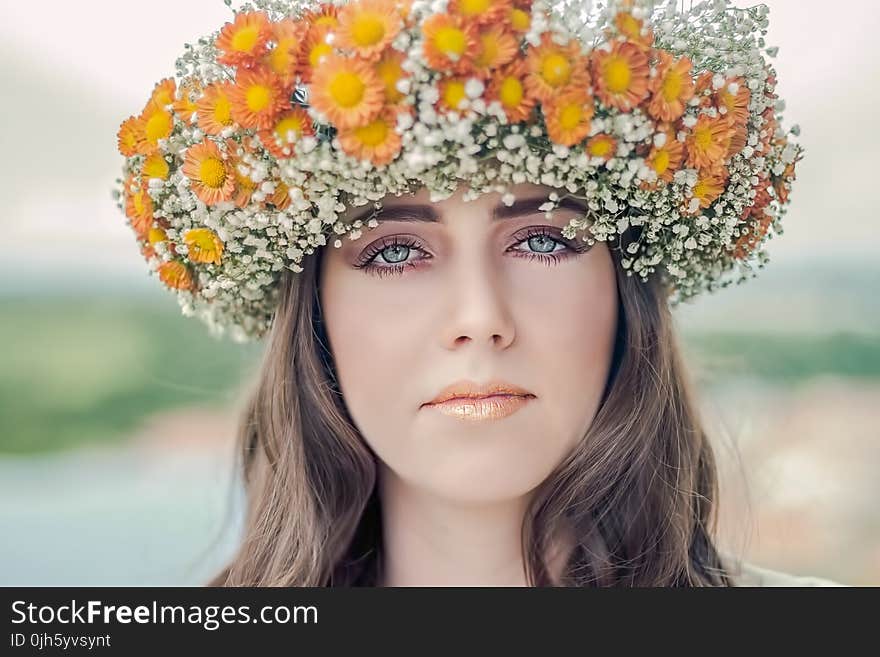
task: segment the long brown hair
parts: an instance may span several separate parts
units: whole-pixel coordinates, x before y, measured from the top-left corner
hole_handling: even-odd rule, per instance
[[[699,416],[694,392],[685,368],[667,301],[667,290],[657,275],[646,283],[626,273],[615,256],[619,306],[617,335],[609,378],[597,413],[585,437],[534,493],[521,532],[527,579],[533,586],[733,586],[714,544],[718,482],[713,451]],[[304,271],[281,278],[278,308],[254,391],[248,398],[239,433],[239,457],[247,501],[243,541],[229,564],[207,584],[213,586],[370,586],[380,583],[383,552],[376,456],[356,430],[338,388],[322,320],[318,290],[322,250],[304,259]],[[562,534],[571,537],[562,572],[551,572],[545,557]]]

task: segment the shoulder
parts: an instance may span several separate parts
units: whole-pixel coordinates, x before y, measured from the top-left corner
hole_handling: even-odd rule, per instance
[[[735,560],[727,558],[725,562],[728,566],[728,570],[736,586],[745,587],[807,587],[822,586],[841,587],[847,586],[832,580],[810,575],[798,575],[762,567],[748,562]]]

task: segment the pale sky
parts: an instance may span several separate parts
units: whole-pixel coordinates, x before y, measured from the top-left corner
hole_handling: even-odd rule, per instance
[[[0,164],[0,190],[7,201],[0,212],[0,272],[49,272],[60,269],[141,278],[145,268],[129,229],[108,194],[123,161],[116,149],[116,133],[121,120],[139,111],[156,81],[174,74],[174,62],[185,44],[217,28],[232,17],[222,0],[152,0],[148,2],[85,0],[74,3],[56,0],[42,3],[5,3],[0,30],[0,81],[3,91],[2,115],[4,156]],[[771,245],[770,254],[776,260],[875,254],[878,234],[876,214],[880,193],[876,170],[880,139],[875,118],[880,101],[880,6],[872,0],[833,3],[817,0],[766,0],[771,11],[768,44],[778,45],[779,93],[786,99],[788,124],[800,123],[807,154],[800,167],[784,237]]]

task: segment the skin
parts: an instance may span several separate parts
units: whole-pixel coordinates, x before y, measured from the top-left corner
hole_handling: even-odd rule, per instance
[[[617,321],[617,287],[612,256],[603,241],[590,247],[578,238],[568,247],[560,231],[579,210],[558,208],[550,221],[537,208],[516,216],[492,220],[495,207],[504,207],[499,192],[487,193],[472,201],[462,200],[463,187],[447,199],[432,204],[425,188],[414,195],[385,197],[379,227],[365,230],[357,240],[344,239],[342,248],[326,247],[320,274],[320,299],[340,387],[351,417],[378,460],[385,547],[385,585],[526,585],[520,539],[523,516],[531,494],[582,439],[595,416],[610,368]],[[464,421],[423,406],[448,385],[463,378],[482,383],[495,378],[523,387],[536,396],[511,416],[483,421]],[[436,222],[404,221],[388,210],[415,204],[436,212]],[[544,203],[552,188],[527,183],[510,187],[518,202],[537,197]],[[376,267],[409,264],[402,272],[376,276],[355,265],[371,258]],[[368,206],[347,209],[345,220],[362,215]],[[557,263],[548,260],[547,250],[561,257]],[[551,237],[533,236],[544,227]]]

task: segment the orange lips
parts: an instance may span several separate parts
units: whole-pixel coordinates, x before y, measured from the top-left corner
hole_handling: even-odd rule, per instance
[[[458,419],[471,421],[494,420],[506,417],[516,412],[535,397],[528,395],[494,395],[489,397],[471,398],[454,398],[438,403],[432,403],[426,406],[435,409],[444,414]]]

